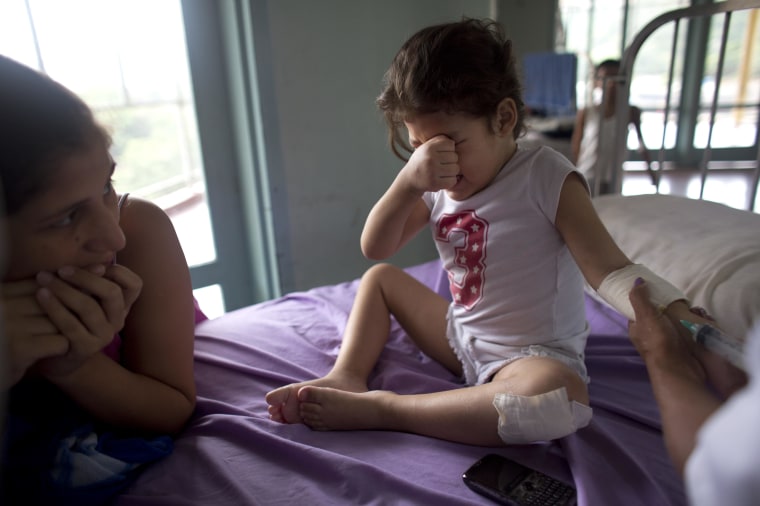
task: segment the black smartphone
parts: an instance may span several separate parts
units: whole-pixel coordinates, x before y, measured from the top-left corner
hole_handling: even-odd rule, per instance
[[[489,454],[479,460],[468,469],[463,475],[464,482],[470,489],[499,503],[510,506],[573,506],[577,504],[575,487],[534,469],[530,468],[497,454]]]

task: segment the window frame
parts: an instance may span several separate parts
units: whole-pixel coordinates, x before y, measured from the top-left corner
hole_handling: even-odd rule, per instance
[[[678,107],[686,111],[691,111],[691,114],[680,114],[676,133],[675,146],[664,149],[664,159],[680,167],[697,167],[706,149],[693,146],[693,133],[699,124],[699,115],[709,110],[700,104],[701,83],[706,76],[706,62],[711,29],[708,19],[692,19],[685,22],[686,42],[683,46],[681,56],[685,70],[683,82],[687,83],[682,90]],[[755,151],[756,141],[754,146],[740,147],[710,147],[712,160],[729,162],[755,159],[757,155]],[[637,33],[630,30],[629,23],[629,12],[635,2],[631,0],[625,0],[621,20],[621,55]],[[587,41],[585,49],[587,55],[593,41],[590,39],[592,34],[596,1],[602,0],[589,0]],[[692,0],[689,5],[712,4],[715,0]],[[643,160],[640,154],[634,150],[630,150],[630,160]],[[664,112],[662,108],[653,108],[641,107],[643,113],[652,112]],[[760,137],[760,114],[756,126],[756,139]],[[579,78],[588,79],[587,73],[579,74]],[[679,8],[676,6],[663,12]],[[754,107],[751,101],[747,106]],[[559,10],[559,0],[556,6]]]
[[[270,92],[266,81],[258,77],[268,72],[255,52],[254,32],[265,37],[266,23],[250,24],[255,19],[250,13],[254,10],[264,13],[264,2],[256,1],[225,0],[210,2],[203,0],[181,0],[188,55],[206,183],[207,198],[217,254],[216,261],[190,268],[194,289],[216,284],[221,286],[227,311],[280,296],[282,284],[278,266],[283,254],[277,254],[273,205],[271,201],[272,186],[267,169],[271,158],[266,153],[276,153],[277,143],[264,134],[262,115],[270,112],[264,110],[262,94]]]

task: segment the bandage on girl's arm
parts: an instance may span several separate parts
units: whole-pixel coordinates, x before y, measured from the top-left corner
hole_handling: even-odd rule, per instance
[[[647,284],[651,301],[660,311],[664,311],[671,303],[680,300],[686,300],[686,296],[677,288],[667,281],[654,273],[642,264],[631,264],[609,274],[598,287],[597,292],[604,300],[630,320],[635,320],[635,315],[629,299],[629,292],[633,288],[636,278],[642,278]]]

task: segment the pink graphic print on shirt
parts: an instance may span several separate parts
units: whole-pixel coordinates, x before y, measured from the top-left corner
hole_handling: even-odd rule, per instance
[[[454,303],[462,306],[469,311],[481,300],[484,284],[484,278],[486,251],[486,240],[489,223],[481,218],[472,209],[453,215],[444,213],[438,221],[436,227],[436,240],[453,244],[455,256],[454,267],[449,273],[450,290]]]

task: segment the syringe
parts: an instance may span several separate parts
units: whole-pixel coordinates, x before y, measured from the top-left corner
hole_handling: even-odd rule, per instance
[[[684,320],[680,320],[682,324],[691,332],[695,341],[728,361],[741,370],[745,370],[743,360],[743,352],[741,343],[735,339],[728,336],[716,328],[706,324],[698,324]]]

